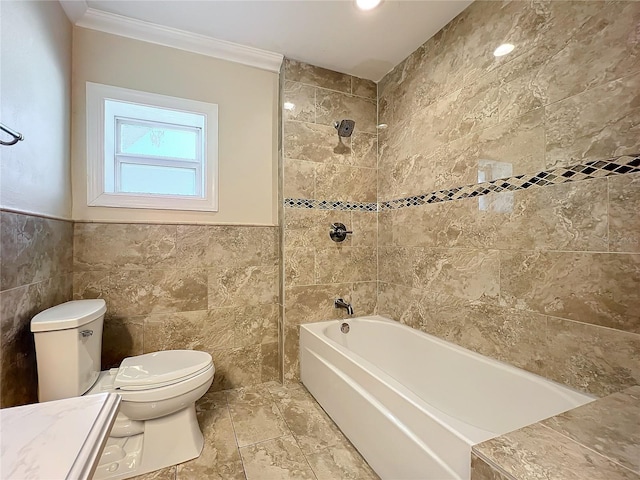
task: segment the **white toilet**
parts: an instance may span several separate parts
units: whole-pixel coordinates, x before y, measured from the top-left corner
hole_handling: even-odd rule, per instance
[[[206,352],[183,350],[164,351],[125,358],[119,368],[101,372],[102,331],[106,307],[104,299],[71,301],[38,313],[31,321],[31,330],[34,334],[37,361],[40,402],[104,392],[115,392],[121,396],[120,410],[95,474],[94,479],[124,479],[183,462],[198,457],[205,442],[196,417],[195,402],[206,393],[213,381],[214,367],[211,356]]]

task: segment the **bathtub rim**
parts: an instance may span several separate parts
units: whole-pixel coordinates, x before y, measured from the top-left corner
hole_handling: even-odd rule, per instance
[[[301,324],[300,343],[300,353],[302,349],[303,329],[327,344],[327,346],[341,355],[356,357],[356,363],[360,365],[369,373],[379,375],[379,380],[415,407],[424,410],[426,406],[437,422],[457,436],[473,445],[502,434],[490,431],[463,421],[433,406],[408,387],[359,354],[339,344],[324,333],[325,329],[331,326],[354,321],[374,322],[391,325],[395,328],[409,330],[411,334],[425,338],[443,347],[451,349],[472,359],[497,368],[527,376],[538,385],[563,389],[588,398],[586,405],[599,397],[584,392],[494,358],[486,356],[430,334],[421,331],[381,315],[369,315],[365,316]],[[477,440],[477,436],[484,437],[487,433],[492,435],[482,440]],[[566,394],[561,391],[557,391],[558,394]],[[571,410],[578,407],[572,407],[565,411]],[[467,429],[468,434],[463,433]]]

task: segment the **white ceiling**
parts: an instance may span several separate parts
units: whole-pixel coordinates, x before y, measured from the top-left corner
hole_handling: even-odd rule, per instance
[[[251,0],[220,1],[216,0],[86,0],[89,8],[135,19],[285,55],[287,57],[341,72],[377,81],[468,6],[473,0],[432,0],[414,1],[384,0],[381,6],[370,12],[358,11],[353,0],[291,0],[287,1]]]

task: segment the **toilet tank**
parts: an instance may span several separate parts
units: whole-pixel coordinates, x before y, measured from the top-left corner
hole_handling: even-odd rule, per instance
[[[102,332],[106,305],[104,299],[72,301],[53,307],[37,314],[31,321],[31,330],[34,334],[38,376],[38,396],[40,402],[55,400],[83,395],[96,381],[101,369]]]

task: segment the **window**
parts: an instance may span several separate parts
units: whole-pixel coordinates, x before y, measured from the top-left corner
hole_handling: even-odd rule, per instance
[[[88,206],[217,211],[217,105],[87,82],[87,126]]]

